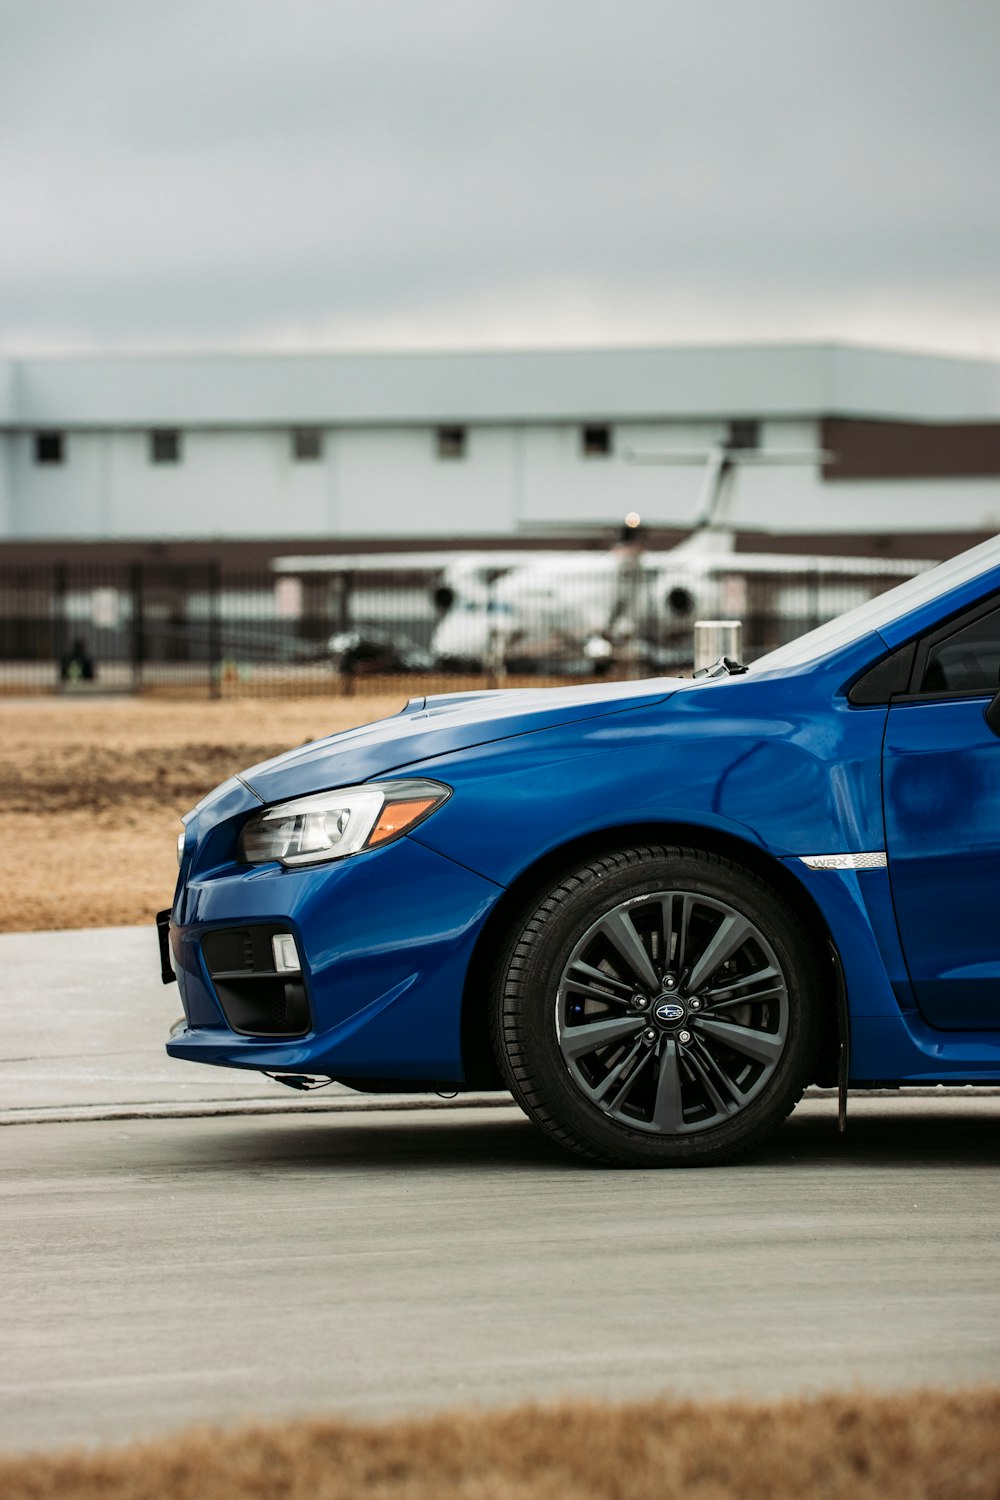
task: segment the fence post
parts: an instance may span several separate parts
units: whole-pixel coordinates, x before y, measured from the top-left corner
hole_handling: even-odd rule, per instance
[[[355,580],[353,569],[339,575],[339,592],[337,597],[338,633],[349,633],[352,628],[352,600]],[[355,688],[353,659],[348,656],[346,666],[342,659],[339,675],[339,688],[342,695],[353,696]]]
[[[143,666],[145,653],[144,626],[143,569],[141,562],[130,567],[131,617],[131,642],[130,640],[133,692],[140,692],[142,684]]]
[[[723,656],[740,662],[742,649],[742,622],[737,620],[711,620],[694,622],[694,668],[696,672],[711,665]]]
[[[208,626],[209,688],[210,698],[221,698],[222,686],[221,680],[222,670],[220,602],[220,592],[221,588],[220,567],[217,561],[213,561],[208,564],[208,593],[209,603]]]
[[[57,689],[61,692],[64,686],[62,674],[62,660],[67,651],[66,618],[67,572],[65,565],[60,563],[54,566],[52,607],[53,613],[53,654],[55,663]]]

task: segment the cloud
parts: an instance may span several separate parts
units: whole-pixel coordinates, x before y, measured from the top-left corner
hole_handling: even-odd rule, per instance
[[[245,345],[529,343],[808,336],[867,337],[975,350],[1000,344],[1000,210],[994,182],[1000,123],[994,61],[1000,53],[1000,11],[972,0],[762,0],[753,6],[680,0],[326,0],[87,0],[0,0],[0,166],[6,227],[0,245],[0,348]]]

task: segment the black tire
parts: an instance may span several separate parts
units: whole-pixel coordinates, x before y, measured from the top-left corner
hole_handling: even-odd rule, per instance
[[[538,1126],[562,1146],[594,1161],[623,1166],[711,1165],[728,1161],[759,1145],[780,1125],[814,1075],[823,1013],[823,987],[816,953],[796,916],[774,889],[749,870],[725,858],[688,848],[653,846],[621,849],[594,859],[558,881],[518,923],[499,965],[491,1001],[492,1038],[498,1064],[516,1100]]]

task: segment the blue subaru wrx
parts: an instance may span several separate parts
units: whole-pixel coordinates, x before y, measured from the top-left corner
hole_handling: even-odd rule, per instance
[[[164,978],[178,977],[185,1014],[166,1046],[173,1057],[271,1073],[293,1082],[333,1078],[364,1091],[506,1089],[552,1139],[592,1161],[640,1166],[717,1163],[763,1142],[811,1083],[850,1086],[1000,1083],[1000,536],[760,659],[747,671],[722,661],[706,676],[559,689],[469,693],[412,700],[400,715],[302,747],[231,778],[185,817],[174,906],[160,918]]]

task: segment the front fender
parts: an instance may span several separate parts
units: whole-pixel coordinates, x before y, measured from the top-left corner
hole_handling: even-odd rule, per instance
[[[774,712],[773,693],[751,691],[750,686],[679,694],[668,704],[491,744],[424,762],[421,769],[455,788],[451,799],[413,837],[504,887],[514,883],[528,865],[564,846],[621,825],[679,824],[701,826],[744,841],[778,859],[803,854],[860,852],[883,849],[880,760],[885,709],[852,709],[845,700],[810,710]]]

